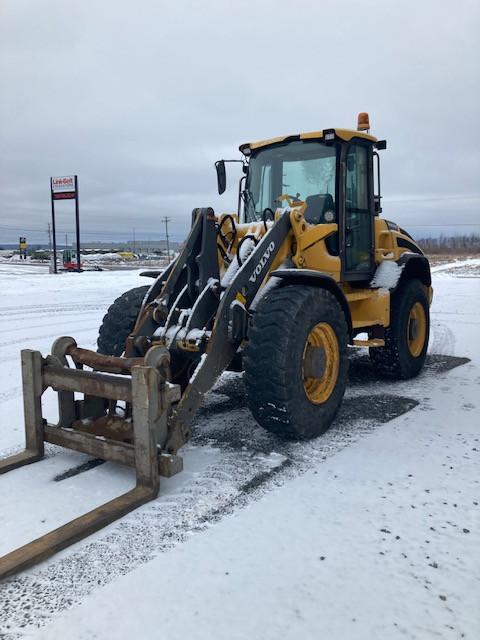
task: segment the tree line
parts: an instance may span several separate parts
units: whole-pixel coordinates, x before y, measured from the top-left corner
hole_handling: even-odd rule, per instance
[[[449,236],[442,234],[438,237],[433,238],[429,237],[416,239],[416,241],[425,252],[429,254],[459,254],[463,255],[480,254],[480,235],[475,233],[461,235]]]

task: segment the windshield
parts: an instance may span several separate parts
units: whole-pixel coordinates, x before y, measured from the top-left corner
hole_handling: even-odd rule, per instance
[[[326,211],[335,211],[336,157],[336,146],[327,146],[320,142],[309,140],[300,140],[262,150],[251,157],[244,195],[245,215],[247,221],[261,220],[264,208],[270,208],[274,211],[279,207],[286,206],[286,202],[279,203],[275,201],[280,195],[288,194],[293,201],[307,201],[305,217],[308,222],[314,223],[325,222],[323,218]]]

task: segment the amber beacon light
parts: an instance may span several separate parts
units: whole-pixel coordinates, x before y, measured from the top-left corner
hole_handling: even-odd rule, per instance
[[[358,121],[357,130],[360,131],[368,131],[370,128],[369,120],[369,116],[367,112],[363,112],[358,115]]]

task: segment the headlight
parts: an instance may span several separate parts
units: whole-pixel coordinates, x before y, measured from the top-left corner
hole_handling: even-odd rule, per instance
[[[328,223],[331,223],[335,221],[335,212],[331,210],[327,210],[324,214],[324,221]]]

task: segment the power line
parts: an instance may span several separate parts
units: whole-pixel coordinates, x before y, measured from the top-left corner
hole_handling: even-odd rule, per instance
[[[383,202],[394,203],[414,202],[435,201],[451,200],[468,199],[476,199],[480,198],[480,195],[471,195],[469,196],[451,196],[428,198],[402,199],[400,200],[392,200],[385,197],[382,197]]]
[[[405,226],[412,227],[447,227],[470,226],[480,226],[480,223],[455,223],[435,224],[429,223],[419,224],[415,224],[405,223]]]
[[[5,204],[0,204],[0,207],[19,210],[28,211],[39,212],[50,213],[50,211],[46,209],[30,208],[24,207],[20,207],[15,205]]]
[[[480,193],[479,195],[457,196],[447,196],[423,198],[415,198],[394,200],[384,197],[383,198],[383,202],[394,203],[425,202],[432,201],[457,200],[480,199]],[[0,203],[0,207],[18,210],[37,212],[50,213],[50,210],[30,207],[23,207],[16,205],[5,203]],[[86,213],[97,214],[105,214],[105,210],[87,210]]]
[[[104,231],[82,231],[82,235],[99,235],[124,236],[131,239],[131,232],[127,230],[123,231],[118,231],[116,232],[109,229]],[[28,228],[16,226],[12,226],[0,225],[0,229],[16,231],[29,231],[35,233],[43,233],[42,228]],[[60,233],[72,233],[74,232],[73,228],[61,228],[57,230]],[[161,237],[162,232],[159,230],[157,235]],[[143,232],[151,235],[151,230]]]
[[[402,222],[405,226],[414,227],[439,227],[480,226],[480,223],[470,222],[444,223],[414,223]],[[131,241],[131,234],[128,230],[115,232],[110,230],[103,231],[83,231],[81,235],[96,236],[108,236],[125,237],[127,241]],[[0,229],[9,231],[20,232],[45,233],[41,228],[30,228],[15,226],[10,226],[0,225]],[[57,230],[59,233],[68,234],[73,233],[73,228],[62,228]],[[163,219],[166,225],[166,232],[167,240],[169,239],[168,228],[168,223],[172,219],[165,217]],[[152,231],[148,231],[149,237]],[[159,230],[158,236],[162,235]],[[137,235],[134,231],[135,236]]]

